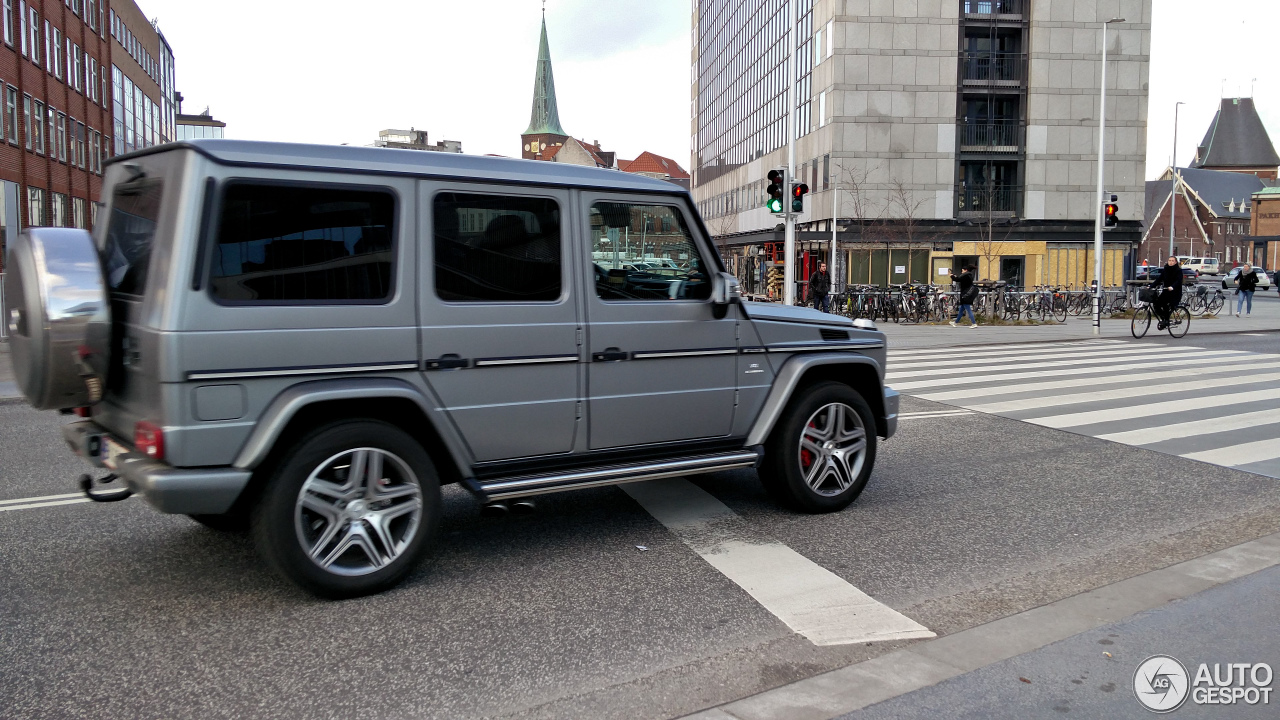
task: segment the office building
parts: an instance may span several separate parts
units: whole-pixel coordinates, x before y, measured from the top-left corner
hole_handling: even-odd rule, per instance
[[[182,93],[176,91],[174,95],[176,104],[175,127],[174,141],[208,138],[225,138],[226,123],[220,121],[213,118],[208,107],[198,114],[187,114],[183,112],[182,104],[184,99]]]
[[[0,244],[20,228],[35,225],[91,227],[99,197],[103,160],[113,155],[168,141],[174,136],[173,88],[174,70],[173,53],[162,35],[131,0],[0,0]]]
[[[454,153],[462,153],[461,143],[459,141],[449,140],[440,141],[434,144],[429,143],[427,130],[422,131],[412,128],[408,130],[388,129],[379,132],[378,140],[374,143],[375,147]]]
[[[797,0],[796,180],[810,185],[799,231],[801,273],[827,256],[833,225],[838,239],[836,282],[881,284],[944,279],[956,264],[977,264],[979,277],[1020,286],[1047,284],[1082,286],[1091,278],[1094,221],[1100,211],[1096,191],[1101,23],[1117,11],[1127,22],[1109,26],[1105,190],[1119,204],[1119,228],[1106,233],[1105,283],[1117,283],[1133,260],[1143,215],[1151,0]],[[764,210],[766,173],[787,163],[788,11],[786,0],[695,0],[693,23],[692,191],[718,240],[751,290],[762,258],[778,261],[779,219]]]

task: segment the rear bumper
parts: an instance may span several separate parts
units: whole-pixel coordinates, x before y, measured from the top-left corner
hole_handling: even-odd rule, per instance
[[[893,436],[896,432],[900,401],[900,393],[890,387],[885,386],[884,391],[884,436],[886,439]]]
[[[116,458],[116,473],[134,493],[142,496],[148,503],[161,512],[175,514],[219,514],[227,512],[249,482],[251,471],[232,468],[176,468],[138,453],[128,453]],[[64,438],[74,452],[96,467],[105,467],[102,460],[103,448],[102,437],[110,434],[91,420],[84,420],[63,425]]]

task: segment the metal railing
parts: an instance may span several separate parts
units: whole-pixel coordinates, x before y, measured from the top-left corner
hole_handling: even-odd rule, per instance
[[[977,152],[1018,152],[1023,148],[1024,126],[1020,121],[979,121],[973,122],[961,120],[958,124],[960,133],[960,146],[962,151]]]
[[[961,78],[965,86],[985,86],[1018,87],[1026,80],[1026,53],[963,52],[960,54]]]
[[[984,16],[990,15],[1013,16],[1020,16],[1026,13],[1027,0],[963,0],[963,13],[967,16],[975,15]]]
[[[969,188],[962,185],[957,188],[957,215],[962,218],[978,218],[990,216],[1000,218],[1014,217],[1019,213],[1022,188],[1016,185],[996,185],[985,187]]]

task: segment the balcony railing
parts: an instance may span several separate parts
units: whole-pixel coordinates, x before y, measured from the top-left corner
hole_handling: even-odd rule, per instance
[[[968,219],[1004,219],[1016,217],[1020,211],[1022,187],[1017,185],[998,185],[970,187],[962,183],[957,187],[957,217]]]
[[[1027,0],[963,0],[963,11],[966,16],[1020,16],[1026,13]]]
[[[1021,151],[1024,140],[1024,125],[1019,121],[968,121],[962,120],[958,122],[960,137],[960,148],[962,152],[1016,153]]]
[[[1026,79],[1026,55],[1022,53],[962,52],[960,58],[962,83],[966,86],[1020,87]]]

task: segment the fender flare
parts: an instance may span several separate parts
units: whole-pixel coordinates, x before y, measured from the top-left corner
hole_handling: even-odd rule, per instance
[[[881,393],[880,406],[876,407],[876,398],[868,398],[874,412],[885,414],[883,370],[872,357],[845,352],[833,353],[799,354],[787,359],[778,372],[758,416],[753,424],[746,441],[747,447],[764,444],[777,421],[785,409],[801,379],[811,369],[819,366],[842,365],[868,367],[875,373]],[[896,420],[896,411],[893,418],[877,418],[882,421]]]
[[[233,466],[240,469],[252,470],[265,460],[276,441],[296,415],[306,407],[323,402],[349,400],[403,399],[414,403],[422,412],[450,456],[447,460],[453,463],[462,477],[469,476],[472,462],[471,453],[442,409],[431,402],[424,392],[406,381],[392,378],[340,378],[305,382],[294,385],[281,392],[268,406],[259,419],[253,432],[236,457]],[[438,462],[444,462],[447,458],[434,458]]]

